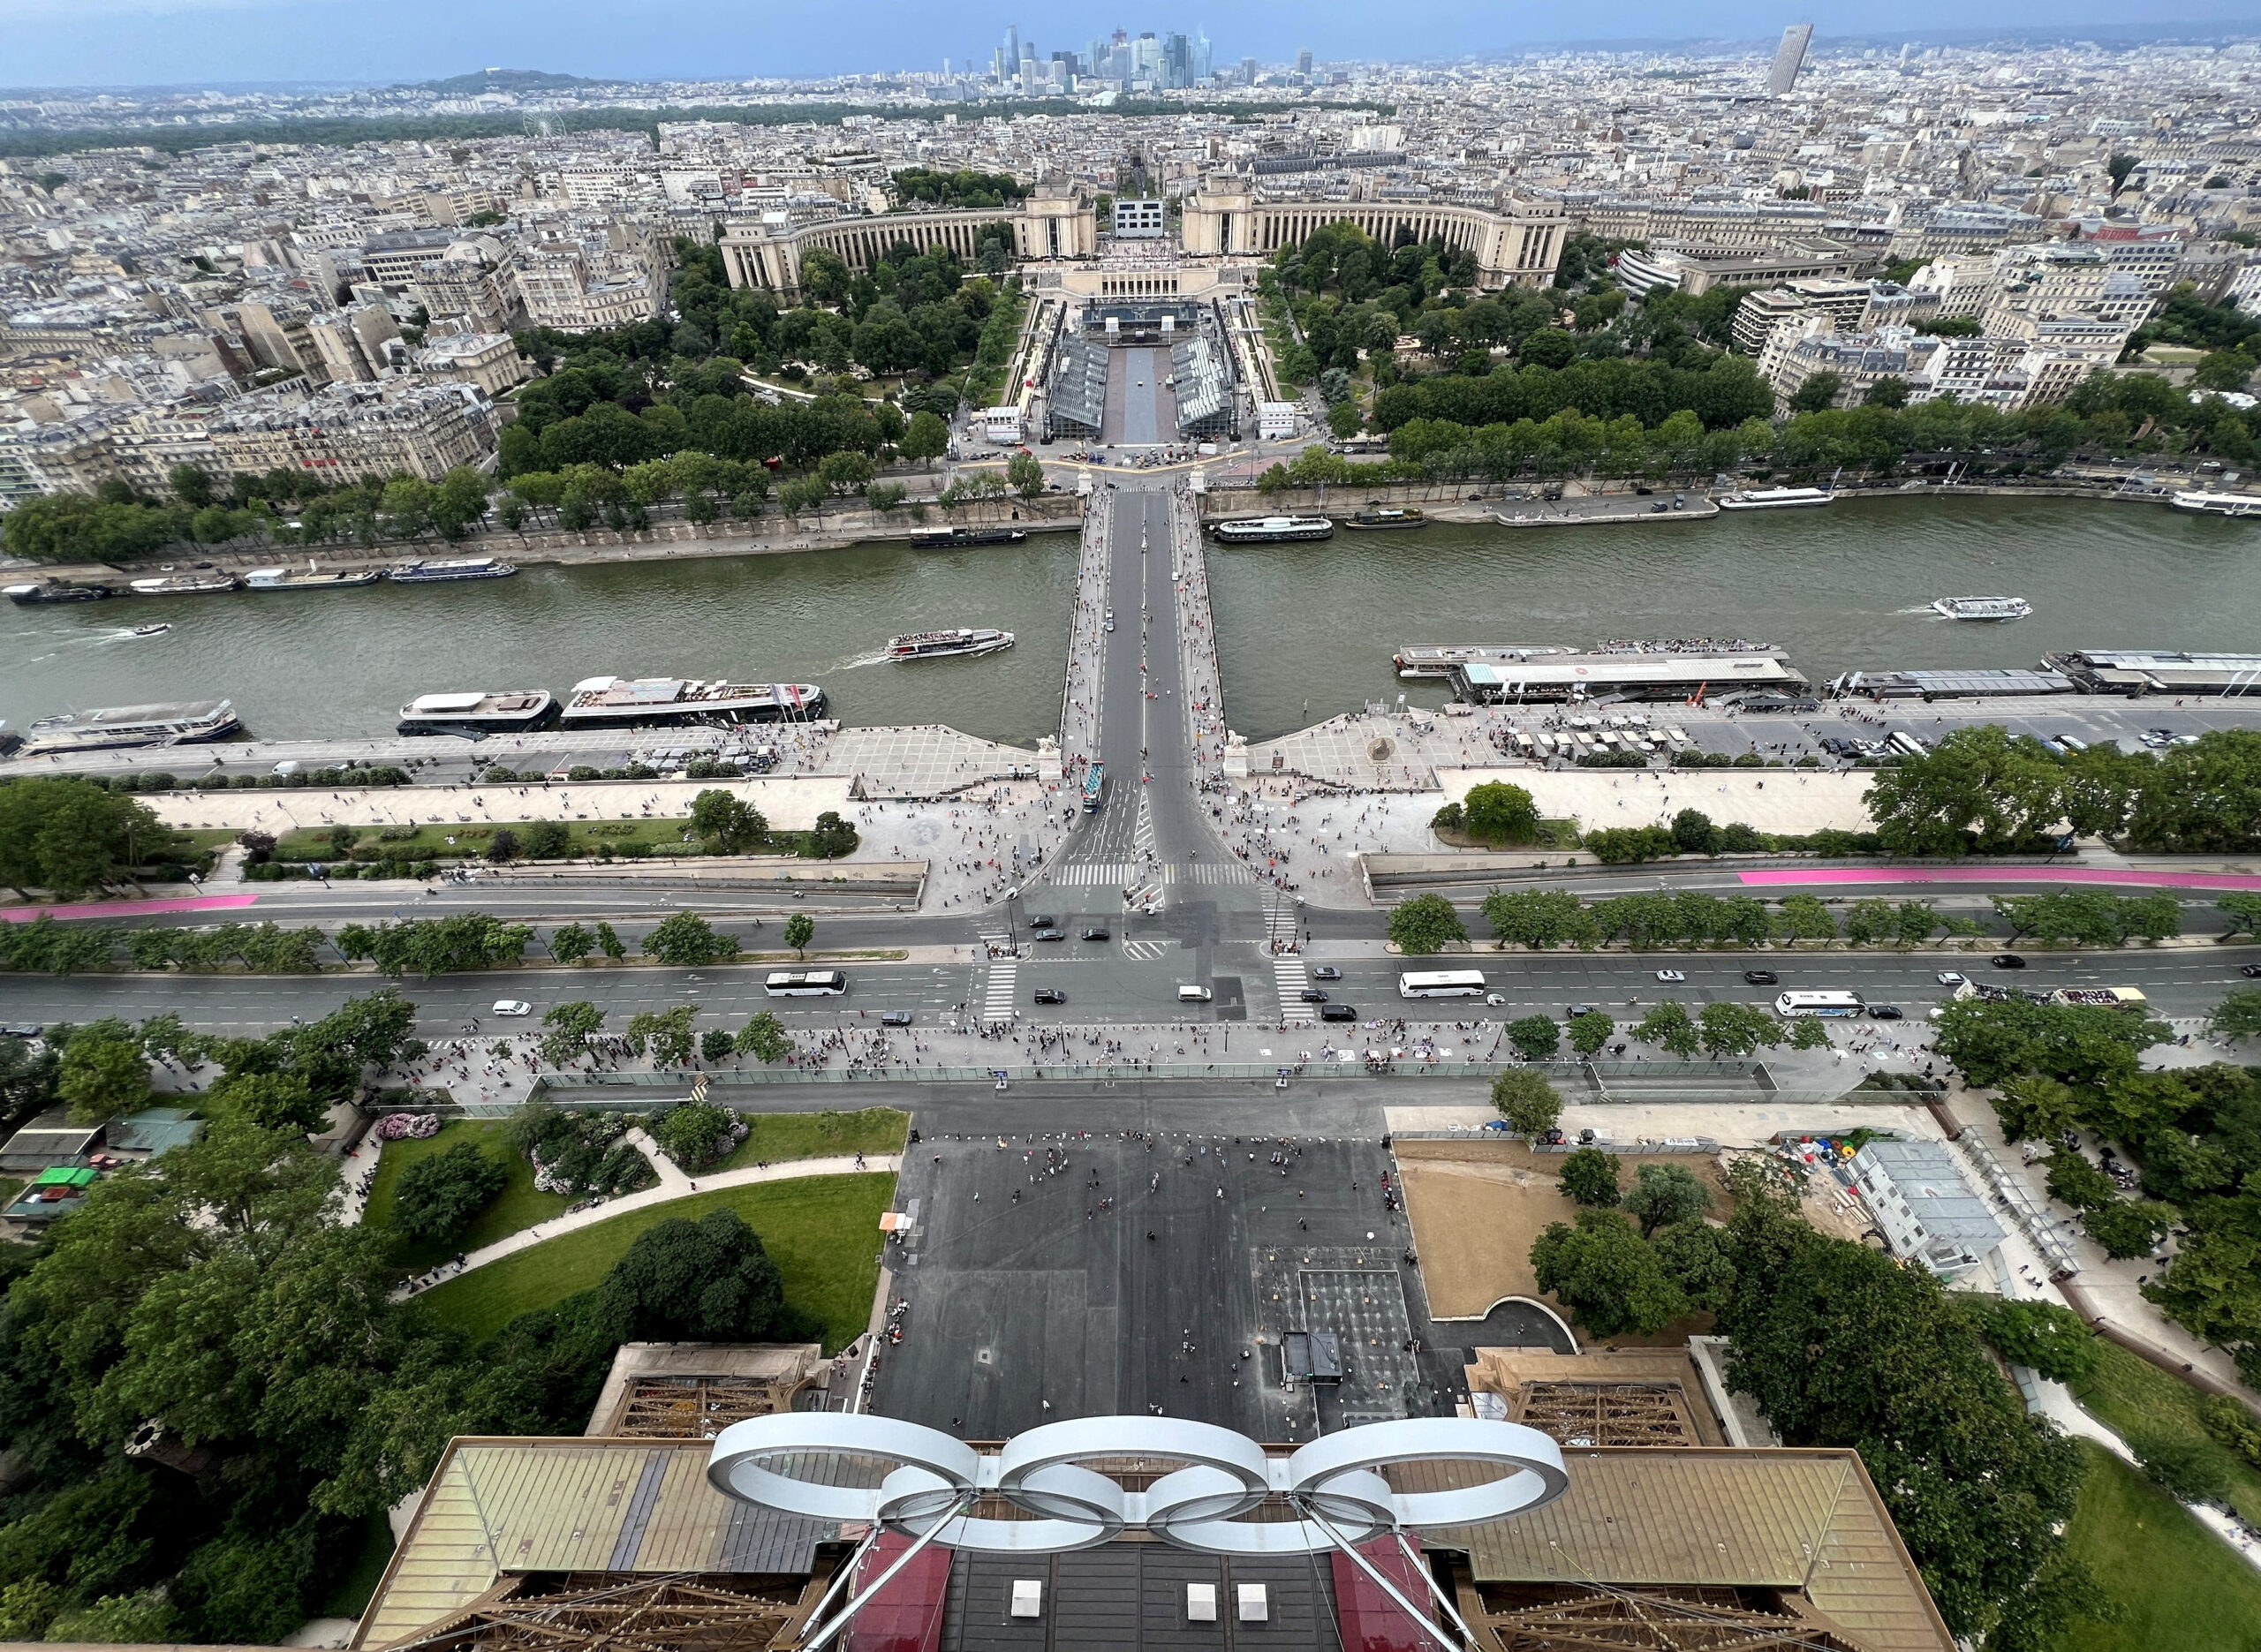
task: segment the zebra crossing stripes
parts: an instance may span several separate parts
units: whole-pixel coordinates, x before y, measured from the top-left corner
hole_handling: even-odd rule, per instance
[[[1055,886],[1121,888],[1131,881],[1138,869],[1128,863],[1088,862],[1062,865],[1055,869],[1051,878]]]
[[[1274,960],[1273,970],[1281,1007],[1281,1022],[1286,1025],[1312,1025],[1317,1018],[1314,1006],[1302,1000],[1301,994],[1310,985],[1306,967],[1301,957],[1287,956]]]
[[[1019,961],[1013,958],[993,960],[989,969],[984,997],[982,1020],[987,1023],[1011,1020],[1016,1013],[1016,1000]]]
[[[1225,862],[1164,863],[1157,865],[1093,862],[1065,864],[1055,869],[1050,876],[1054,886],[1122,888],[1157,883],[1176,883],[1211,886],[1240,886],[1256,882],[1256,875],[1244,865]],[[1287,927],[1294,927],[1290,917]]]

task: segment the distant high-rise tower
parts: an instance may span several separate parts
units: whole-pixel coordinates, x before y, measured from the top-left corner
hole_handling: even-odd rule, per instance
[[[1811,24],[1795,24],[1785,29],[1768,80],[1768,93],[1773,96],[1784,96],[1791,92],[1804,64],[1813,32]]]
[[[1259,72],[1258,60],[1252,56],[1243,58],[1242,68],[1244,86],[1253,87],[1257,82]]]
[[[1298,50],[1295,72],[1307,79],[1312,71],[1313,55],[1310,48]]]

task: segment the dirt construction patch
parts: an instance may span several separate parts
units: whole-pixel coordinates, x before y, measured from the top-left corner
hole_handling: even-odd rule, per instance
[[[1539,1291],[1528,1258],[1533,1241],[1550,1223],[1574,1220],[1577,1205],[1559,1189],[1560,1154],[1535,1154],[1521,1141],[1400,1140],[1395,1149],[1431,1311],[1438,1320],[1481,1316],[1503,1297],[1517,1296],[1545,1302],[1561,1315],[1561,1307]],[[1713,1192],[1713,1217],[1724,1218],[1729,1208],[1725,1182],[1714,1158],[1694,1155],[1620,1155],[1620,1183],[1630,1187],[1642,1163],[1673,1163],[1694,1172]]]

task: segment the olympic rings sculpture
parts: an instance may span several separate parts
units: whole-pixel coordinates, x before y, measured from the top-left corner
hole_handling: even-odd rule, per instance
[[[1234,1555],[1306,1554],[1409,1528],[1448,1528],[1479,1524],[1543,1507],[1568,1490],[1560,1446],[1528,1427],[1473,1418],[1418,1419],[1370,1423],[1316,1441],[1276,1459],[1249,1437],[1216,1425],[1153,1416],[1097,1416],[1040,1426],[987,1454],[938,1430],[895,1419],[853,1414],[788,1413],[733,1423],[714,1441],[707,1477],[730,1498],[817,1520],[862,1522],[957,1548],[1028,1555],[1100,1545],[1127,1531],[1146,1531],[1191,1550]],[[1460,1466],[1442,1490],[1394,1491],[1385,1471],[1414,1461]],[[1178,1465],[1140,1492],[1128,1490],[1089,1464],[1121,1464],[1126,1458]],[[1002,1498],[1027,1518],[974,1517],[964,1511],[980,1497]],[[1289,1504],[1293,1518],[1244,1519],[1275,1496]]]

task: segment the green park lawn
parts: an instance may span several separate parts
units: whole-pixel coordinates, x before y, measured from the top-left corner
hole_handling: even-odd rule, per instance
[[[461,1239],[446,1245],[418,1244],[396,1236],[392,1257],[405,1271],[420,1271],[460,1251],[474,1250],[563,1213],[573,1201],[568,1196],[541,1192],[534,1188],[533,1166],[523,1156],[511,1152],[503,1140],[505,1126],[502,1121],[461,1120],[445,1123],[435,1135],[423,1139],[403,1139],[385,1143],[363,1221],[373,1228],[386,1229],[391,1226],[399,1180],[410,1165],[470,1139],[506,1166],[510,1179],[503,1193],[475,1218]]]
[[[2057,1637],[2060,1652],[2232,1652],[2255,1645],[2256,1625],[2261,1625],[2261,1574],[2154,1483],[2097,1445],[2081,1442],[2089,1469],[2068,1535],[2069,1551],[2091,1568],[2121,1611],[2121,1621],[2110,1624],[2083,1623]]]
[[[2095,1377],[2074,1393],[2083,1408],[2125,1439],[2148,1433],[2164,1433],[2200,1440],[2211,1440],[2199,1419],[2198,1406],[2203,1397],[2199,1390],[2107,1340],[2098,1339],[2099,1362]],[[2261,1473],[2224,1448],[2219,1452],[2229,1474],[2229,1502],[2247,1521],[2261,1522]]]
[[[483,854],[496,831],[508,828],[522,840],[531,822],[447,822],[420,825],[410,834],[380,839],[377,826],[360,827],[356,847],[380,846],[387,857],[402,860],[447,859]],[[616,855],[631,845],[682,849],[688,818],[574,818],[576,799],[572,794],[556,794],[556,818],[569,829],[571,856],[593,855],[608,847]],[[276,854],[279,859],[293,861],[324,858],[333,852],[328,826],[294,830],[279,837]]]
[[[836,1350],[867,1328],[881,1251],[878,1218],[891,1204],[895,1178],[886,1173],[808,1178],[704,1192],[633,1211],[539,1243],[450,1280],[420,1298],[435,1316],[476,1339],[489,1336],[518,1314],[551,1305],[600,1283],[639,1233],[663,1220],[679,1217],[695,1220],[718,1208],[734,1209],[757,1233],[782,1271],[787,1304],[820,1323],[826,1352]]]
[[[734,1170],[762,1163],[857,1154],[899,1153],[905,1143],[909,1115],[893,1109],[873,1108],[854,1113],[827,1111],[813,1113],[745,1115],[752,1127],[749,1135],[717,1169]]]

